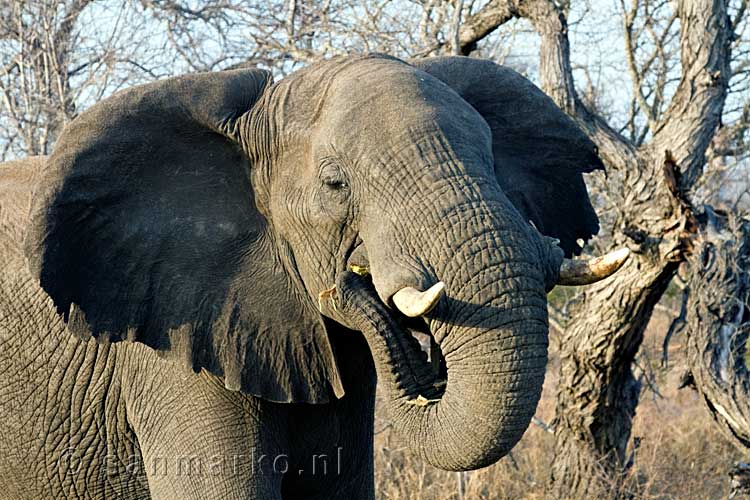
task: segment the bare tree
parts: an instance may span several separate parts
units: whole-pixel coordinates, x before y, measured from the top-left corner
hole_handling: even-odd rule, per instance
[[[30,154],[46,154],[58,130],[75,112],[75,107],[70,95],[69,59],[74,27],[77,19],[91,0],[72,0],[60,11],[42,3],[13,2],[5,4],[0,13],[0,41],[3,47],[0,74],[0,90],[6,118],[9,122],[11,133],[5,139],[6,151],[17,144]]]
[[[691,258],[691,264],[694,270],[688,285],[691,290],[687,318],[689,373],[682,378],[698,390],[708,409],[724,433],[735,445],[745,450],[750,448],[750,371],[748,367],[748,342],[750,338],[750,219],[744,219],[733,214],[722,216],[709,209],[705,212],[706,224],[697,241],[696,250]]]
[[[167,25],[167,35],[173,47],[192,70],[209,70],[225,68],[229,66],[251,64],[274,70],[278,74],[284,74],[318,59],[344,53],[380,51],[400,55],[420,50],[422,44],[419,37],[430,36],[415,29],[422,12],[420,5],[401,0],[271,0],[267,2],[247,2],[240,0],[208,0],[200,3],[200,8],[193,8],[194,2],[183,0],[140,0],[154,17]]]
[[[85,107],[111,93],[127,83],[136,83],[159,76],[148,69],[148,65],[159,66],[152,54],[159,51],[146,43],[149,33],[144,24],[147,19],[127,0],[111,1],[99,3],[88,0],[9,0],[0,5],[0,160],[18,156],[47,154],[63,126],[77,114],[81,106]]]

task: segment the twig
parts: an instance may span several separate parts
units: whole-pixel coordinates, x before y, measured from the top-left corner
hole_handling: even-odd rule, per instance
[[[662,368],[668,368],[668,352],[669,344],[674,334],[682,331],[685,327],[687,323],[687,308],[690,294],[689,287],[685,286],[682,291],[681,305],[679,315],[672,321],[663,341],[662,349],[661,364]]]
[[[531,422],[535,425],[539,427],[546,432],[552,434],[554,434],[555,430],[554,426],[546,423],[540,419],[534,416],[533,418],[532,416]]]

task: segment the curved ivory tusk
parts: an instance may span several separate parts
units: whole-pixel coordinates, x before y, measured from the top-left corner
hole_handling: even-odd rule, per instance
[[[420,291],[411,287],[407,287],[403,288],[393,295],[392,299],[394,304],[401,313],[409,317],[419,317],[429,312],[435,307],[445,290],[445,283],[439,282],[425,291]]]
[[[629,248],[622,248],[599,257],[587,260],[578,260],[564,259],[561,265],[557,284],[569,286],[582,285],[588,285],[609,277],[619,269],[629,257],[630,253]]]

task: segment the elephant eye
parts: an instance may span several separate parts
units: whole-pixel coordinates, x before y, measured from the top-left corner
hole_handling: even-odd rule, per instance
[[[332,160],[328,159],[322,163],[320,173],[320,177],[322,184],[331,190],[338,191],[343,190],[348,187],[348,184],[345,176],[341,168]]]
[[[349,180],[345,172],[337,160],[329,157],[322,161],[320,165],[319,176],[319,208],[325,216],[325,220],[333,220],[339,223],[345,220],[348,214],[349,201],[351,196],[351,190]]]
[[[334,190],[339,190],[343,189],[347,187],[347,183],[343,180],[337,179],[326,179],[323,181],[326,186]]]

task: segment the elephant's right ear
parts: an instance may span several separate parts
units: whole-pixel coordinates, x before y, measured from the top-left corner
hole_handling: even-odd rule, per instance
[[[498,65],[490,61],[466,57],[454,57],[446,56],[411,61],[413,65],[446,83],[482,115],[491,129],[497,180],[516,208],[544,234],[558,239],[567,257],[581,252],[577,239],[587,240],[599,231],[598,219],[589,199],[582,173],[604,168],[594,144],[575,123],[545,94],[528,80],[512,70]]]
[[[123,91],[85,111],[64,130],[45,168],[25,245],[30,267],[74,333],[104,342],[138,341],[197,371],[203,368],[223,378],[227,387],[275,401],[320,402],[344,394],[321,315],[293,289],[295,281],[279,262],[268,220],[257,210],[251,178],[252,162],[239,145],[241,139],[246,150],[255,148],[251,134],[261,135],[248,123],[258,112],[262,95],[271,82],[269,73],[254,69],[192,75],[170,79]]]

